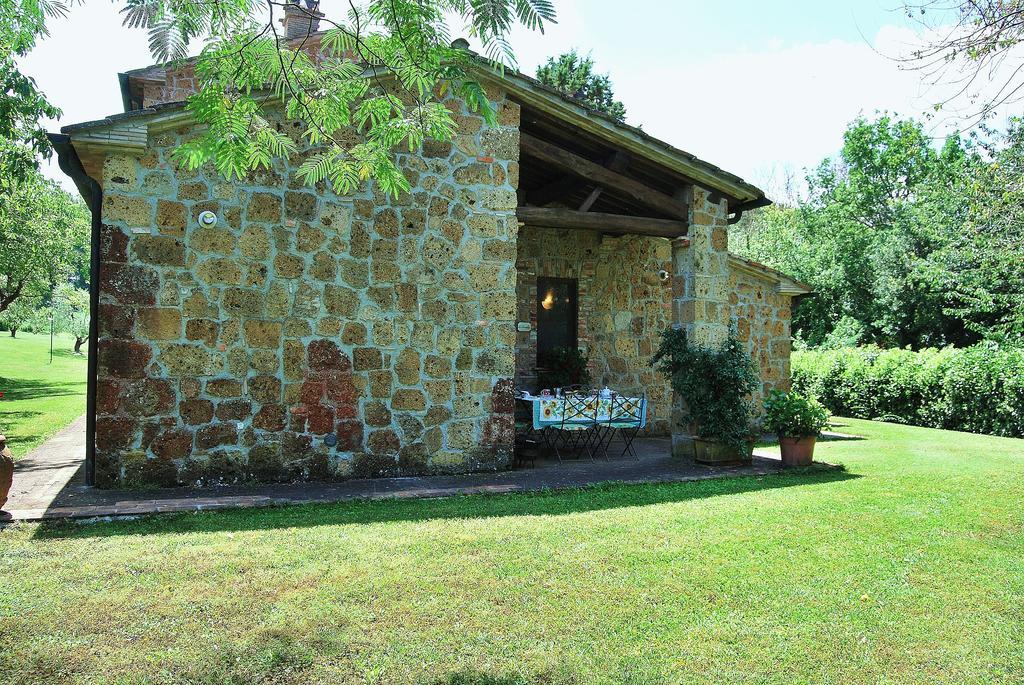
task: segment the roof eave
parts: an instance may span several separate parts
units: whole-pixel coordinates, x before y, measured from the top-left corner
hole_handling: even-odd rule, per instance
[[[617,121],[606,115],[572,101],[561,94],[522,74],[500,73],[485,65],[474,64],[473,68],[479,78],[503,87],[519,100],[566,120],[582,129],[615,143],[635,153],[655,161],[700,184],[734,198],[743,204],[767,199],[764,192],[740,178],[646,133],[639,129]]]

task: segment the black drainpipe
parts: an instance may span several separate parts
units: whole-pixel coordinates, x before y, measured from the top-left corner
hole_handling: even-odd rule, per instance
[[[772,201],[765,197],[760,198],[739,204],[734,207],[730,208],[731,215],[728,220],[728,224],[732,225],[738,223],[742,217],[744,211],[772,205]]]
[[[94,485],[95,465],[96,404],[98,345],[98,312],[100,261],[102,186],[87,174],[76,151],[71,143],[70,136],[62,134],[47,134],[58,156],[58,162],[62,171],[73,180],[91,212],[90,270],[89,287],[90,316],[89,339],[87,354],[87,407],[85,481],[88,486]]]

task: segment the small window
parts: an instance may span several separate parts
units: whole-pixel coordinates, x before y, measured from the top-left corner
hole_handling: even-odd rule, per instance
[[[577,349],[578,301],[577,279],[539,277],[537,281],[537,352],[539,356],[558,348]]]

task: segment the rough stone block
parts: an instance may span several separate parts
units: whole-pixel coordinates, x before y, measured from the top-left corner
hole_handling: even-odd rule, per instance
[[[264,404],[253,418],[252,424],[254,428],[270,431],[278,432],[284,430],[286,419],[286,412],[284,406],[277,404]]]
[[[422,391],[414,389],[400,389],[395,391],[392,400],[392,407],[397,410],[408,411],[423,411],[426,407],[426,400]]]
[[[383,359],[380,350],[376,348],[358,348],[353,350],[353,370],[360,371],[383,369]]]
[[[397,455],[401,445],[400,439],[396,433],[390,429],[371,431],[367,440],[367,445],[372,454],[379,456],[388,455]]]
[[[309,368],[313,370],[351,370],[352,366],[348,356],[343,353],[333,341],[327,340],[314,340],[309,343],[308,352],[308,358]]]
[[[117,263],[104,263],[100,276],[100,290],[103,295],[112,299],[122,305],[155,305],[157,292],[159,288],[159,277],[155,270],[140,266]]]
[[[202,226],[191,232],[189,240],[189,247],[197,252],[206,253],[231,254],[235,247],[236,239],[233,233],[227,228]]]
[[[288,279],[293,279],[301,277],[305,266],[303,259],[297,256],[288,254],[279,254],[275,257],[274,264],[274,271],[278,277]]]
[[[245,339],[247,344],[251,347],[257,348],[276,349],[280,347],[282,336],[282,323],[262,320],[248,320],[244,322]]]
[[[100,340],[98,347],[98,363],[100,376],[108,375],[120,378],[141,378],[145,376],[146,369],[152,358],[152,350],[146,343],[120,339]]]
[[[318,435],[323,435],[332,431],[334,427],[335,416],[332,408],[324,405],[314,405],[306,408],[307,422],[307,428],[308,432]]]
[[[261,261],[268,259],[271,253],[271,242],[269,234],[266,229],[259,226],[249,226],[243,232],[238,241],[238,246],[242,255],[250,259]],[[207,247],[212,247],[211,242],[206,242]],[[223,245],[218,242],[218,247]]]
[[[182,334],[182,322],[180,309],[176,308],[143,307],[138,309],[137,316],[137,330],[139,337],[152,340],[171,340],[180,338]]]
[[[358,450],[362,448],[363,436],[363,423],[355,420],[343,420],[338,422],[336,429],[337,443],[336,450],[340,452],[349,452]]]
[[[257,317],[262,314],[264,304],[262,292],[238,288],[229,288],[224,291],[223,298],[223,307],[226,312],[237,316],[252,317]]]
[[[179,412],[184,422],[189,425],[199,425],[208,423],[213,419],[214,411],[213,403],[205,399],[193,398],[182,401],[179,405]]]
[[[209,449],[223,445],[233,445],[238,443],[238,436],[236,424],[232,422],[225,423],[216,423],[207,425],[199,429],[196,434],[196,446],[200,449]]]
[[[137,421],[131,417],[117,416],[101,416],[96,418],[96,449],[103,451],[108,451],[125,449],[132,445],[137,435],[138,425]]]
[[[153,207],[149,200],[139,197],[128,197],[112,193],[108,193],[104,195],[101,213],[104,222],[122,222],[129,227],[148,227],[152,225],[152,215]]]
[[[219,378],[206,381],[206,393],[212,397],[227,398],[241,397],[242,388],[240,380],[232,378]]]
[[[367,404],[364,411],[364,418],[366,425],[373,427],[385,427],[390,425],[392,420],[392,415],[387,405],[381,401],[374,401]]]
[[[316,216],[317,204],[317,200],[316,196],[310,193],[288,191],[285,194],[285,209],[287,217],[307,221],[312,221]],[[258,220],[250,218],[251,222]],[[250,212],[252,208],[250,204]]]
[[[285,378],[289,380],[302,380],[305,376],[305,371],[306,349],[301,341],[291,340],[285,340],[283,354],[283,365]]]
[[[400,352],[395,362],[395,371],[401,384],[405,385],[417,385],[420,380],[420,353],[414,349],[407,347]]]
[[[171,344],[164,347],[159,354],[159,361],[167,370],[170,375],[177,376],[203,376],[215,374],[219,369],[219,365],[213,355],[203,347],[187,344]]]
[[[393,373],[389,370],[381,370],[379,371],[370,371],[368,374],[369,387],[371,396],[377,398],[388,398],[391,396],[393,387]]]
[[[216,343],[219,325],[216,322],[208,319],[189,319],[185,325],[185,338],[190,341],[201,341],[209,347],[213,347]]]
[[[131,416],[144,416],[149,417],[170,412],[176,406],[176,396],[171,383],[163,379],[146,378],[127,382],[122,387],[120,397],[120,407],[123,412]]]
[[[161,433],[150,443],[150,449],[157,458],[167,460],[187,458],[191,453],[193,448],[193,437],[191,431],[180,428],[174,428]]]
[[[476,426],[474,421],[456,421],[448,424],[447,429],[447,445],[450,449],[463,450],[475,447],[477,443],[476,438]]]
[[[253,193],[249,201],[246,213],[247,220],[251,222],[274,224],[280,224],[282,219],[283,201],[281,197],[267,193]]]
[[[156,225],[160,228],[168,229],[178,232],[183,232],[186,227],[187,221],[186,207],[179,202],[175,202],[167,200],[158,200],[156,210]]]
[[[154,265],[183,267],[185,263],[185,247],[183,242],[176,237],[160,235],[139,235],[132,238],[132,252],[138,260]]]

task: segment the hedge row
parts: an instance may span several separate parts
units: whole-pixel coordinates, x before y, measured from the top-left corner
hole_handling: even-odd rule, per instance
[[[867,418],[947,429],[1004,436],[1024,437],[1024,349],[979,344],[968,348],[928,349],[916,352],[903,349],[882,350],[876,347],[800,351],[792,353],[793,388],[814,395],[836,415]]]

